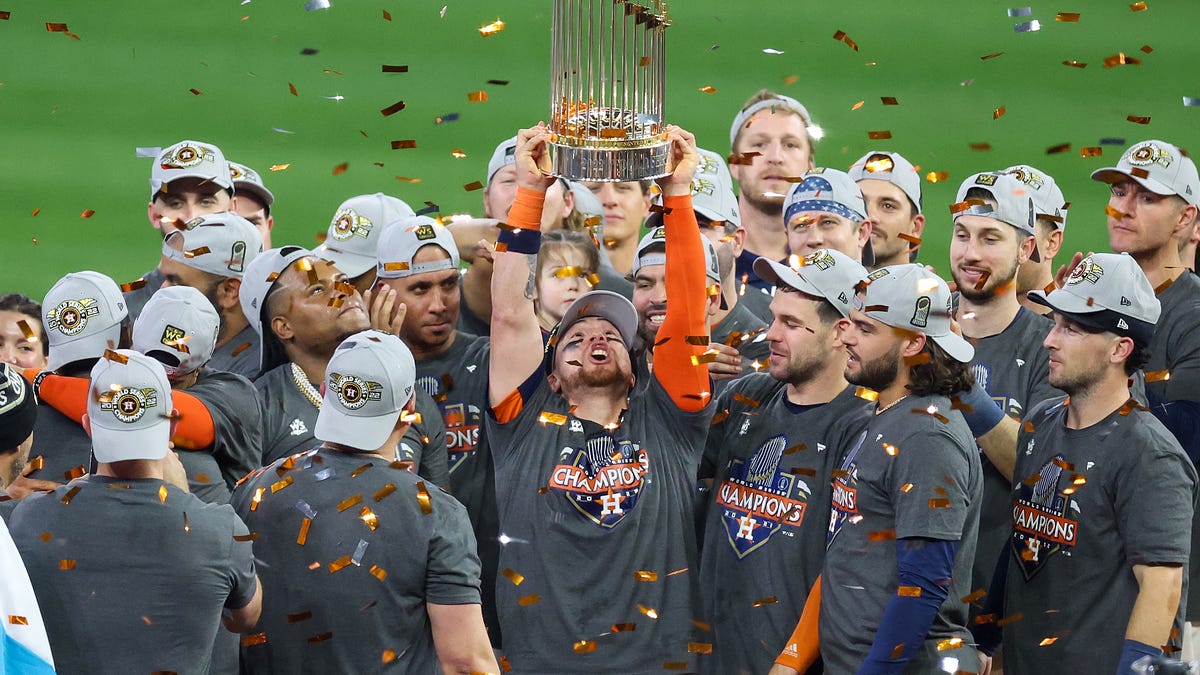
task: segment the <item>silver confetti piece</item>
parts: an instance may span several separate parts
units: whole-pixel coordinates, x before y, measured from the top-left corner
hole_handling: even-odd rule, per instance
[[[309,0],[305,3],[304,7],[306,11],[314,11],[320,9],[327,9],[331,7],[329,0]]]
[[[1034,19],[1030,21],[1016,24],[1014,26],[1015,32],[1019,33],[1040,31],[1041,26],[1039,20]]]
[[[336,470],[332,467],[326,467],[317,472],[314,476],[314,480],[318,482],[327,479],[336,475]]]
[[[1186,95],[1183,99],[1183,105],[1187,107],[1200,107],[1200,98],[1186,97]]]
[[[368,546],[368,542],[364,540],[360,539],[354,553],[351,557],[351,562],[357,566],[361,566],[361,560]]]
[[[1023,17],[1031,15],[1032,9],[1031,7],[1022,7],[1018,8],[1010,8],[1006,11],[1009,17]]]
[[[156,158],[161,152],[161,147],[154,146],[142,147],[140,146],[135,148],[135,157],[140,158]]]
[[[314,519],[317,513],[305,500],[298,500],[294,507],[301,512],[305,517],[311,520]]]

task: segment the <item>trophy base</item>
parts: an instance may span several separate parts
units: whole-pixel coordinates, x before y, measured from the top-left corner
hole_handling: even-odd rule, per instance
[[[553,143],[553,175],[572,181],[615,182],[637,181],[659,178],[670,174],[667,167],[671,145],[669,141],[649,146],[629,148],[597,148]]]

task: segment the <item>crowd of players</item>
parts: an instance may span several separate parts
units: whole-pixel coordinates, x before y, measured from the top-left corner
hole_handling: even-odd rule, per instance
[[[383,193],[353,196],[338,207],[320,247],[271,246],[274,196],[253,169],[227,160],[215,144],[187,139],[163,150],[152,165],[148,219],[161,238],[160,261],[138,282],[122,286],[94,271],[68,273],[39,302],[13,293],[0,298],[0,454],[0,509],[37,599],[9,616],[8,634],[37,633],[31,652],[62,672],[748,673],[1135,672],[1135,663],[1194,656],[1200,605],[1192,538],[1200,445],[1200,281],[1195,270],[1200,176],[1182,149],[1158,139],[1132,144],[1115,166],[1091,174],[1108,189],[1109,253],[1078,254],[1057,269],[1069,205],[1052,177],[1027,164],[974,174],[962,182],[948,221],[926,214],[918,171],[897,152],[870,151],[844,171],[819,165],[809,112],[796,100],[763,90],[734,116],[728,156],[701,149],[689,132],[669,126],[670,174],[653,182],[579,183],[549,176],[549,131],[539,124],[499,144],[488,165],[482,219],[434,219]],[[920,241],[949,235],[951,283],[920,262]]]

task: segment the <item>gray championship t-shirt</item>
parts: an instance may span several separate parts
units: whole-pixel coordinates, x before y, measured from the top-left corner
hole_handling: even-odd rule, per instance
[[[714,343],[732,344],[739,352],[742,360],[743,374],[759,372],[764,370],[769,359],[770,345],[766,338],[766,331],[769,326],[752,313],[743,303],[739,302],[719,323],[712,327],[710,340]],[[717,382],[717,394],[728,385],[729,380]],[[736,339],[730,339],[736,333]]]
[[[145,282],[140,288],[123,293],[129,315],[130,321],[136,321],[146,303],[150,300],[154,293],[160,289],[164,280],[162,273],[155,267],[140,278]]]
[[[770,309],[770,303],[773,298],[772,294],[766,290],[737,281],[740,296],[739,305],[744,304],[749,311],[769,326],[773,319],[773,315]]]
[[[1004,616],[1020,613],[1022,618],[1003,625],[1004,670],[1019,673],[1051,672],[1116,673],[1131,610],[1140,588],[1131,568],[1136,564],[1171,563],[1184,565],[1186,595],[1189,536],[1196,497],[1197,472],[1174,438],[1151,414],[1140,410],[1116,411],[1087,429],[1066,428],[1067,406],[1060,397],[1037,407],[1026,416],[1019,439],[1011,506],[1012,527]],[[1184,609],[1181,603],[1172,634],[1178,636]]]
[[[33,443],[29,456],[29,464],[38,466],[40,456],[41,468],[29,473],[30,478],[65,483],[89,471],[91,458],[91,441],[81,424],[64,415],[49,405],[38,405]]]
[[[1037,403],[1063,394],[1048,383],[1048,353],[1041,345],[1054,323],[1048,318],[1022,308],[1009,326],[999,334],[971,341],[975,346],[975,356],[971,366],[973,376],[1009,417],[1018,420]],[[971,591],[987,591],[999,556],[1011,533],[1011,483],[981,454],[984,482],[979,522],[979,535],[972,574]],[[972,617],[976,612],[980,602],[972,605]]]
[[[306,378],[302,371],[294,370],[290,362],[273,369],[255,382],[262,421],[263,441],[262,465],[268,465],[275,461],[312,448],[319,443],[313,434],[319,409],[303,392],[297,378]],[[437,448],[444,432],[440,430],[440,418],[433,411],[432,402],[417,391],[417,410],[422,413],[421,422],[412,424],[397,448],[397,459],[409,462],[420,470],[426,447]],[[445,480],[435,468],[431,473],[430,480]],[[320,403],[320,394],[314,394],[315,400]],[[438,451],[434,449],[431,454],[437,455]]]
[[[256,536],[254,546],[264,590],[262,619],[243,640],[243,673],[439,673],[426,604],[479,604],[479,564],[465,509],[442,490],[411,473],[401,464],[371,456],[318,449],[279,461],[255,474],[235,490],[232,504]]]
[[[259,376],[259,353],[261,340],[257,332],[250,326],[246,326],[243,330],[215,350],[210,360],[206,365],[209,369],[231,372],[242,376],[252,381]]]
[[[943,396],[907,397],[871,419],[867,427],[843,457],[834,473],[833,494],[823,578],[819,632],[826,674],[855,673],[870,651],[888,603],[898,594],[897,538],[925,538],[959,542],[947,600],[943,603],[926,636],[923,648],[916,652],[906,672],[917,673],[938,672],[943,658],[957,657],[959,670],[978,671],[977,653],[967,627],[967,607],[962,598],[970,593],[970,573],[975,551],[982,480],[978,450],[962,416]],[[940,649],[938,643],[958,638],[960,648]]]
[[[500,551],[500,569],[514,571],[497,581],[496,598],[505,638],[504,651],[515,673],[662,673],[665,669],[695,670],[697,658],[689,643],[711,642],[711,634],[698,635],[693,622],[701,610],[694,519],[694,485],[713,406],[691,413],[679,409],[656,379],[645,389],[633,392],[621,425],[610,430],[571,415],[566,401],[550,389],[539,371],[517,417],[501,425],[490,412],[486,420],[495,459],[500,528],[508,543]]]
[[[712,461],[716,469],[701,558],[701,585],[706,621],[712,625],[715,635],[712,660],[704,664],[708,673],[767,673],[797,624],[811,587],[822,570],[829,519],[832,474],[841,455],[861,435],[874,405],[856,396],[852,386],[824,405],[800,406],[787,401],[785,384],[762,372],[737,379],[717,399],[714,423],[708,434],[705,463]]]
[[[487,376],[490,360],[490,342],[488,338],[459,332],[448,350],[437,356],[416,361],[418,388],[432,397],[440,411],[445,430],[445,448],[451,494],[466,507],[475,536],[482,565],[482,589],[484,618],[494,645],[499,646],[501,637],[494,596],[499,554],[497,509],[493,467],[483,420],[487,404]]]
[[[246,527],[229,506],[208,504],[157,479],[120,479],[94,475],[49,493],[27,496],[11,515],[10,530],[30,575],[47,630],[57,670],[62,673],[207,673],[223,607],[240,609],[252,601],[256,588],[254,559]]]

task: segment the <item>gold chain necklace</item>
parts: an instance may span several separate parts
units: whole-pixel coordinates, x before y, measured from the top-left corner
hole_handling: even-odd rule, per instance
[[[876,415],[880,415],[898,404],[908,397],[910,395],[906,394],[881,409],[877,410],[875,413]]]
[[[322,399],[318,391],[311,383],[302,369],[292,361],[291,366],[292,378],[296,386],[304,396],[315,408],[320,409],[322,405]]]

